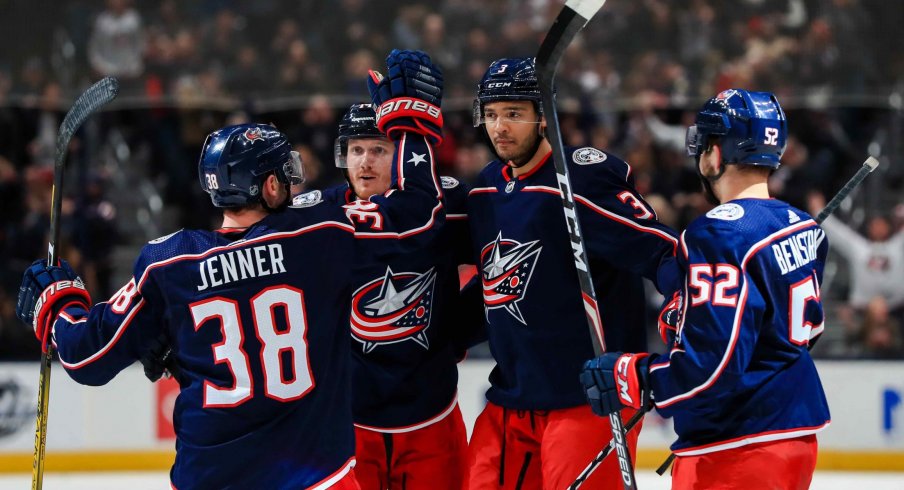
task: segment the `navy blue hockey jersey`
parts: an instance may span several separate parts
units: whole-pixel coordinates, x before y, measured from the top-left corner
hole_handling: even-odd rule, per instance
[[[469,322],[483,322],[480,316],[464,314],[471,309],[460,300],[457,264],[467,262],[469,239],[466,210],[467,186],[452,177],[441,177],[447,220],[426,244],[411,252],[397,255],[387,260],[367,259],[366,248],[361,246],[354,278],[350,318],[353,362],[352,373],[353,413],[356,425],[371,430],[389,432],[411,431],[444,418],[455,407],[458,376],[456,363],[463,355],[456,347]],[[344,205],[355,196],[346,183],[323,191],[323,199],[326,204]]]
[[[668,357],[660,357],[650,367],[655,407],[664,416],[672,416],[678,439],[671,449],[679,455],[693,455],[733,448],[752,443],[797,437],[817,432],[829,424],[828,406],[815,366],[808,352],[808,343],[823,331],[823,314],[819,290],[828,244],[823,231],[809,215],[779,200],[739,199],[717,207],[693,222],[682,235],[677,263],[685,275],[684,302],[675,343]]]
[[[594,355],[555,172],[550,153],[542,163],[526,174],[513,178],[510,167],[497,160],[484,168],[469,195],[469,215],[473,245],[482,282],[487,332],[492,353],[497,363],[490,376],[491,387],[486,397],[495,404],[514,409],[559,409],[587,403],[578,380],[583,361]],[[661,260],[672,259],[677,242],[673,232],[657,221],[655,213],[635,190],[629,165],[618,158],[594,148],[566,148],[570,174],[598,300],[608,350],[646,350],[642,275],[655,280]]]
[[[365,242],[369,253],[387,257],[399,252],[402,236],[414,246],[444,220],[439,182],[433,171],[432,150],[421,136],[408,134],[397,145],[392,181],[398,184],[390,197],[381,196],[340,206],[314,206],[304,201],[281,213],[272,214],[241,232],[183,230],[146,244],[137,260],[133,279],[112,298],[89,309],[68,308],[55,323],[55,339],[62,363],[72,378],[84,384],[102,385],[145,353],[149,341],[166,332],[181,371],[180,392],[173,410],[178,452],[170,475],[174,487],[182,490],[202,488],[325,488],[347,474],[354,462],[354,439],[349,388],[350,364],[348,313],[352,289],[353,262],[360,244]]]

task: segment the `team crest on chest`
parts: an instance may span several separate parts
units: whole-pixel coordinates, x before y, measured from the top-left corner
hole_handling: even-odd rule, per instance
[[[384,275],[367,283],[354,292],[352,300],[351,317],[351,329],[352,337],[363,344],[363,353],[369,353],[379,345],[411,340],[428,350],[429,347],[426,331],[430,324],[436,273],[433,267],[423,273],[410,272],[394,273],[388,266]]]
[[[527,324],[517,304],[523,299],[537,260],[542,249],[538,240],[524,243],[502,238],[500,233],[496,239],[484,246],[481,252],[481,276],[485,309],[487,313],[492,309],[502,308],[522,323]]]

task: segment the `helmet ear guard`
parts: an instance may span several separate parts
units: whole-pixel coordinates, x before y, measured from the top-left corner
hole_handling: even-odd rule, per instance
[[[783,111],[774,95],[767,92],[750,92],[740,89],[732,89],[724,91],[706,102],[696,117],[695,124],[688,128],[686,135],[686,148],[689,157],[698,157],[706,147],[710,136],[719,137],[724,163],[741,164],[778,168],[787,142],[787,122]]]

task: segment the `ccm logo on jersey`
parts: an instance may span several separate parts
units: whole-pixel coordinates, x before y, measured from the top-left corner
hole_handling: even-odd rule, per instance
[[[435,119],[440,119],[441,115],[440,108],[421,100],[405,97],[390,100],[379,107],[376,119],[378,123],[385,116],[393,112],[410,113],[424,113]]]

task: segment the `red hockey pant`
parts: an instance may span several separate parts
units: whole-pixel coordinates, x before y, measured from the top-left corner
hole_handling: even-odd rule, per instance
[[[560,490],[567,488],[603,447],[611,442],[611,430],[608,418],[599,417],[593,414],[589,406],[547,411],[511,410],[489,403],[475,423],[469,447],[470,471],[470,490],[502,489],[509,490]],[[617,458],[613,456],[608,458],[584,484],[583,489],[622,490]],[[633,458],[636,454],[636,443],[641,423],[628,434],[628,445]],[[627,420],[635,411],[627,409],[622,412],[623,420]]]
[[[672,476],[672,489],[677,490],[704,489],[711,490],[808,490],[815,469],[817,454],[817,442],[815,434],[798,438],[754,444],[695,456],[680,456],[676,458]]]
[[[354,471],[362,490],[463,490],[467,481],[467,435],[460,410],[457,405],[446,417],[428,426],[408,432],[384,433],[355,427],[357,464]]]

